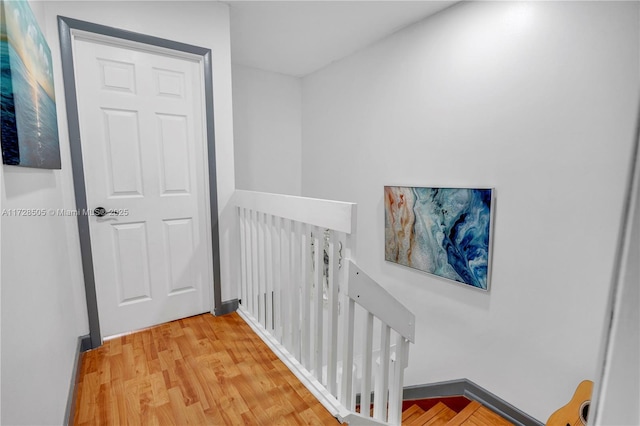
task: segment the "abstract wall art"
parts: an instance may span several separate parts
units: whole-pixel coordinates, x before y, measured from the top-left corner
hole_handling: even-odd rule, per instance
[[[384,191],[385,219],[385,260],[406,266],[480,289],[488,291],[490,275],[491,235],[494,191],[490,189],[385,186]]]
[[[56,108],[54,90],[51,53],[49,48],[27,1],[1,1],[0,3],[1,14],[0,31],[0,64],[1,82],[0,115],[2,156],[4,164],[38,168],[61,169]]]

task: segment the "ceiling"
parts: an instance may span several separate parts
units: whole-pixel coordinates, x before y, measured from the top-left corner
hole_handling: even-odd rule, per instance
[[[454,4],[455,1],[254,1],[229,0],[224,2],[230,6],[231,26],[231,56],[234,63],[298,77],[307,75],[357,51],[405,27]]]

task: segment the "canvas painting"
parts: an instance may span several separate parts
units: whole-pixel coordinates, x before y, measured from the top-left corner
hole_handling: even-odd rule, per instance
[[[50,169],[61,169],[55,98],[54,91],[51,52],[27,1],[1,1],[0,9],[2,9],[0,27],[1,114],[0,121],[2,134],[1,140],[3,164]]]
[[[406,266],[484,290],[488,290],[490,273],[491,236],[493,189],[407,187],[395,186],[385,186],[385,260]]]

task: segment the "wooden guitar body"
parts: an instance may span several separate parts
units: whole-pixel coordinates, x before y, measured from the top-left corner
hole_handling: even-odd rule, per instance
[[[585,380],[579,384],[570,402],[553,413],[547,421],[546,426],[586,426],[587,423],[593,387],[593,381]]]

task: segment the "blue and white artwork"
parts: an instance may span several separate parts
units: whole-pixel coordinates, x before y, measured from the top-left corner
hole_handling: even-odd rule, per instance
[[[403,265],[475,287],[484,290],[488,290],[490,271],[490,254],[493,189],[405,187],[395,186],[385,186],[385,260]]]
[[[2,0],[0,6],[2,10],[0,26],[0,61],[1,83],[0,114],[2,156],[4,164],[38,168],[61,169],[58,131],[51,56],[50,50],[27,1],[6,1]]]

